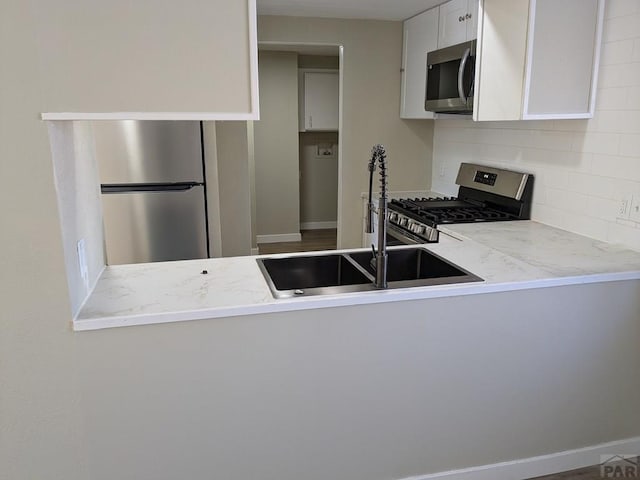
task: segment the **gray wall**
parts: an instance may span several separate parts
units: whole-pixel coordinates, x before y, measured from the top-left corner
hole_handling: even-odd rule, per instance
[[[222,256],[250,255],[252,234],[251,227],[251,189],[249,172],[250,164],[249,158],[250,152],[248,138],[247,122],[220,122],[215,122],[217,145],[217,161],[219,185],[222,252]]]
[[[290,52],[260,52],[259,59],[260,104],[261,116],[259,121],[254,122],[254,140],[257,235],[299,234],[299,204],[298,127],[298,103],[297,54]]]
[[[84,441],[84,419],[90,414],[82,403],[78,366],[84,360],[75,354],[78,337],[71,332],[71,315],[59,214],[46,124],[38,119],[43,106],[41,92],[45,78],[39,68],[36,29],[28,7],[20,0],[3,0],[0,9],[0,85],[0,178],[7,180],[0,191],[1,224],[0,235],[0,304],[0,479],[25,479],[40,478],[77,480],[91,478],[88,467],[89,457]]]
[[[272,480],[390,480],[552,453],[640,435],[640,379],[637,374],[640,357],[637,341],[640,335],[640,282],[636,281],[419,301],[359,306],[116,329],[75,334],[75,349],[83,419],[84,452],[89,456],[91,480],[129,479],[221,478],[231,480],[253,478]]]
[[[311,132],[303,132],[299,134],[300,162],[300,216],[301,228],[305,229],[309,223],[326,222],[337,222],[338,172],[338,134],[334,132],[315,133]],[[329,158],[317,156],[317,144],[329,144],[334,146],[334,156]]]
[[[389,163],[389,185],[392,190],[423,190],[431,185],[431,163],[433,131],[433,121],[408,121],[399,119],[400,103],[400,72],[402,48],[402,22],[327,19],[296,17],[259,16],[258,21],[258,41],[340,44],[344,46],[343,84],[342,175],[340,187],[339,228],[338,247],[357,247],[361,245],[362,235],[362,204],[360,194],[368,189],[366,166],[372,145],[382,143],[387,147]]]

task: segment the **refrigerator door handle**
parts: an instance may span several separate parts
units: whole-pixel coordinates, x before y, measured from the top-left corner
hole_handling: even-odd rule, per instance
[[[106,194],[128,193],[141,192],[156,192],[187,191],[195,187],[202,186],[204,183],[194,182],[175,182],[171,183],[135,183],[113,184],[101,184],[101,193]]]

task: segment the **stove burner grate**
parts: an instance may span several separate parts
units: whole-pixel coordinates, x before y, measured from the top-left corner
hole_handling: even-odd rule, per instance
[[[441,224],[464,223],[486,221],[504,221],[516,219],[511,214],[480,205],[476,205],[472,203],[453,197],[431,197],[429,198],[419,198],[411,199],[393,200],[390,205],[391,209],[410,215],[412,218],[423,221],[427,221],[433,224]]]

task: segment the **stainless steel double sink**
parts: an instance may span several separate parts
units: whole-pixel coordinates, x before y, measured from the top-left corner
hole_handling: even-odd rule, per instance
[[[275,298],[285,298],[379,290],[374,286],[375,270],[371,261],[373,256],[371,250],[363,250],[344,253],[262,257],[256,260]],[[387,249],[388,259],[387,280],[389,289],[483,281],[482,279],[435,254],[424,248],[414,247],[410,248]]]

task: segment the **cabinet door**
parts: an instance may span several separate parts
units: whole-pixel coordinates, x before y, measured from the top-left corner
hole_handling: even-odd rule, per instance
[[[437,49],[438,37],[438,8],[434,8],[407,20],[404,23],[403,60],[401,91],[401,106],[400,117],[409,119],[426,118],[434,118],[433,112],[428,112],[424,109],[426,81],[426,60],[428,52]]]
[[[339,94],[339,77],[337,72],[308,72],[304,74],[304,96],[305,130],[310,131],[338,131]]]
[[[464,42],[467,38],[467,28],[468,22],[466,16],[468,12],[468,0],[452,0],[439,6],[439,25],[438,48],[442,48]]]
[[[142,119],[146,120],[177,119],[258,119],[257,44],[255,34],[255,0],[222,0],[210,2],[187,0],[180,2],[159,2],[155,0],[113,0],[105,1],[65,0],[58,1],[34,0],[32,7],[39,40],[41,67],[46,74],[42,95],[45,120],[95,119]]]
[[[598,37],[601,3],[597,0],[538,0],[533,3],[532,20],[533,28],[528,39],[528,48],[531,53],[527,61],[524,111],[523,118],[528,119],[563,118],[592,118],[596,91],[594,87],[596,78],[595,63],[600,42]]]
[[[477,50],[473,119],[477,121],[500,121],[521,119],[523,94],[523,75],[525,67],[526,47],[528,24],[529,0],[483,0],[481,27]]]
[[[598,62],[604,12],[604,0],[483,0],[479,32],[473,119],[477,121],[533,120],[552,119],[583,119],[592,117],[597,89]]]

